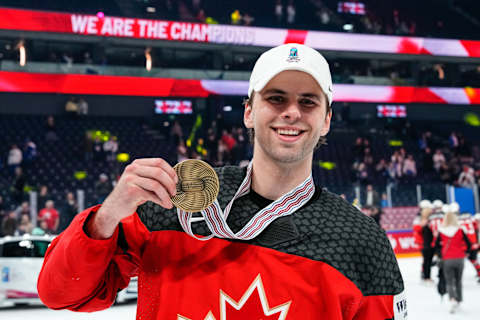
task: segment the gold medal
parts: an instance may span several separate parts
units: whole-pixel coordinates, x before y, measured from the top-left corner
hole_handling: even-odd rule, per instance
[[[202,160],[189,159],[179,163],[174,166],[174,170],[176,171],[178,178],[178,182],[176,186],[176,195],[171,198],[173,204],[178,208],[186,212],[199,212],[205,209],[213,203],[217,197],[219,192],[219,182],[217,174],[211,166]]]

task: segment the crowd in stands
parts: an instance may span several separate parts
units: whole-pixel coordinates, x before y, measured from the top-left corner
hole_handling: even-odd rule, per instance
[[[476,183],[480,183],[480,156],[478,147],[470,145],[461,133],[453,131],[446,140],[428,131],[424,131],[418,138],[418,144],[408,150],[404,147],[393,148],[391,155],[387,157],[374,157],[375,151],[371,147],[369,139],[361,137],[357,138],[352,148],[353,161],[352,168],[352,177],[354,182],[364,185],[374,182],[381,185],[403,183],[420,183],[426,180],[470,188]]]
[[[385,186],[389,184],[393,186],[400,185],[411,186],[424,183],[440,183],[468,187],[480,182],[480,149],[468,142],[466,137],[458,131],[453,131],[447,136],[443,136],[437,132],[425,131],[418,133],[408,131],[413,125],[404,124],[400,133],[405,143],[395,147],[389,146],[388,139],[384,141],[372,135],[358,135],[347,155],[351,157],[339,161],[350,161],[351,181],[362,188],[360,203],[372,216],[380,215],[382,208],[386,206]],[[39,155],[36,143],[31,139],[25,139],[23,144],[13,143],[7,153],[3,155],[0,161],[3,173],[7,173],[7,187],[10,203],[0,198],[0,224],[2,228],[2,234],[21,234],[25,228],[29,230],[33,219],[38,224],[32,227],[42,228],[42,220],[48,220],[43,229],[51,233],[58,233],[68,225],[77,210],[75,190],[70,188],[61,189],[61,199],[51,197],[46,186],[32,185],[29,179],[33,165]],[[202,159],[215,166],[228,165],[246,165],[252,154],[252,147],[248,133],[242,126],[228,126],[219,112],[212,120],[206,120],[207,125],[195,131],[178,120],[171,122],[165,142],[172,146],[176,153],[169,161],[173,164],[188,158]],[[88,129],[84,134],[84,145],[80,147],[80,159],[95,166],[100,163],[105,170],[91,186],[94,191],[90,204],[102,203],[114,186],[122,170],[118,164],[119,141],[116,136]],[[59,134],[55,118],[51,116],[46,119],[44,132],[39,149],[46,147],[41,144],[62,143],[63,135]],[[35,210],[30,210],[28,190],[37,191],[38,199]],[[344,166],[339,164],[337,171]],[[348,200],[352,202],[351,193]],[[132,152],[130,149],[121,152]],[[394,136],[393,130],[389,135]],[[343,183],[350,185],[349,181]]]

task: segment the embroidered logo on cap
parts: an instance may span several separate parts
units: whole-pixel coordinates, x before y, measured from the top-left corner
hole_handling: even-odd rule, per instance
[[[287,62],[297,62],[301,59],[298,56],[298,49],[294,47],[290,49],[289,57],[287,58]]]

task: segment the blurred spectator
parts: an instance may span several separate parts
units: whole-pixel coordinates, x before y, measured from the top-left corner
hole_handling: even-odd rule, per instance
[[[103,151],[105,152],[106,158],[107,161],[112,162],[116,160],[116,156],[118,151],[118,144],[117,137],[115,136],[111,136],[103,145]]]
[[[207,18],[206,14],[205,13],[204,9],[200,9],[199,11],[198,9],[198,12],[196,16],[196,20],[201,23],[205,23]]]
[[[90,52],[86,51],[83,56],[83,63],[86,64],[93,64],[93,61],[91,57]]]
[[[55,120],[53,116],[49,116],[47,119],[46,128],[46,132],[45,139],[48,141],[54,141],[58,140],[57,132],[56,127]]]
[[[42,185],[41,187],[40,185],[40,190],[38,196],[37,208],[44,208],[46,204],[47,200],[51,200],[52,198],[48,191],[48,187],[46,185]]]
[[[416,177],[417,173],[416,163],[411,154],[406,157],[408,158],[404,160],[403,169],[403,173],[406,177],[411,178],[412,178]]]
[[[11,189],[13,200],[15,204],[19,204],[22,202],[24,194],[24,188],[26,184],[26,178],[21,167],[17,167],[15,170],[15,175],[12,184]]]
[[[78,113],[78,108],[77,99],[74,97],[70,97],[72,98],[69,98],[65,105],[65,111],[68,115],[72,117],[77,115]]]
[[[48,224],[46,220],[41,220],[37,221],[37,223],[39,225],[32,230],[32,235],[44,235],[50,233],[48,229]]]
[[[89,110],[88,104],[85,99],[81,98],[77,100],[78,111],[78,115],[84,116],[88,115],[88,108]]]
[[[360,161],[364,156],[364,151],[363,140],[361,137],[357,137],[357,138],[353,147],[353,150],[352,150],[354,157],[355,160]]]
[[[373,164],[373,156],[369,147],[365,147],[364,150],[364,154],[363,161],[367,167],[371,167]],[[366,141],[368,141],[367,139]]]
[[[101,173],[103,174],[100,174],[99,179],[96,183],[95,186],[95,192],[97,199],[97,203],[99,204],[103,203],[103,202],[107,196],[108,196],[112,189],[112,187],[108,179],[108,177],[105,173]]]
[[[281,0],[277,0],[275,6],[275,8],[274,13],[277,25],[282,25],[283,23],[283,5]]]
[[[372,188],[374,187],[370,184],[369,183],[366,187],[365,199],[364,206],[375,207],[380,207],[380,202],[381,200],[379,195],[377,191]]]
[[[7,217],[3,219],[2,224],[2,236],[6,236],[10,235],[11,236],[15,235],[17,228],[18,223],[16,215],[14,211],[10,211]]]
[[[388,177],[388,165],[385,159],[381,159],[377,164],[375,167],[375,172],[378,180],[382,182],[383,183],[385,183]]]
[[[380,208],[376,206],[371,206],[373,207],[369,207],[369,213],[368,215],[373,218],[378,225],[380,225],[380,221],[382,212],[381,212]]]
[[[73,193],[72,192],[68,192],[66,196],[66,199],[60,214],[60,226],[59,230],[60,232],[66,229],[74,218],[78,212],[78,205]]]
[[[467,165],[463,165],[463,170],[460,175],[458,179],[458,184],[460,187],[467,188],[473,188],[475,184],[475,180],[474,171],[472,168]]]
[[[21,150],[20,150],[16,144],[13,144],[9,152],[8,157],[7,163],[9,170],[9,171],[12,176],[15,172],[15,169],[21,165],[23,159],[23,155]]]
[[[40,210],[38,214],[38,220],[46,220],[48,229],[51,233],[55,234],[59,226],[60,218],[59,212],[54,208],[54,203],[51,199],[46,202],[46,207]]]
[[[29,215],[22,215],[20,219],[20,222],[17,229],[19,235],[30,234],[31,234],[34,228]]]
[[[93,160],[97,162],[105,160],[104,159],[103,144],[100,138],[100,137],[96,136],[94,141],[93,144]]]
[[[450,147],[455,151],[456,154],[459,145],[459,141],[456,133],[454,132],[452,132],[449,137],[449,143]]]
[[[243,16],[243,21],[245,26],[251,26],[253,22],[256,19],[250,15],[251,14],[245,13]]]
[[[296,15],[296,11],[293,0],[289,0],[289,2],[286,9],[287,13],[287,24],[290,25],[294,24],[295,22]]]
[[[449,167],[445,162],[442,162],[438,172],[439,172],[441,182],[447,184],[451,184],[453,181],[453,175],[450,168]]]
[[[428,148],[425,148],[423,155],[423,173],[428,175],[429,173],[433,172],[433,168],[434,166],[433,161],[433,157],[431,151],[431,149],[427,147]]]
[[[367,167],[364,162],[356,162],[353,167],[355,174],[356,181],[361,184],[366,184],[369,178]]]
[[[37,147],[35,143],[29,138],[27,138],[25,142],[23,154],[23,166],[26,172],[28,173],[28,171],[31,165],[36,158],[37,156]]]
[[[325,25],[329,25],[330,21],[330,16],[328,12],[325,8],[323,8],[316,14],[319,16],[321,24]]]
[[[434,167],[437,172],[439,172],[442,165],[446,163],[446,159],[441,150],[439,149],[437,149],[433,157],[433,159]]]
[[[388,207],[389,207],[388,201],[388,197],[386,193],[382,193],[381,200],[381,207],[382,209]]]
[[[30,206],[28,201],[23,201],[20,206],[18,206],[15,210],[17,220],[18,219],[19,219],[24,215],[29,215],[30,217]],[[42,208],[44,207],[39,207]]]

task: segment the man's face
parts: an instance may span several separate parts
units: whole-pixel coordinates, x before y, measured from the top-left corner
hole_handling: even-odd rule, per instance
[[[322,90],[316,81],[309,74],[299,71],[283,71],[276,76],[265,86],[261,92],[256,92],[254,97],[252,106],[248,105],[245,109],[244,116],[244,122],[247,128],[253,128],[255,132],[255,152],[259,152],[269,158],[282,163],[290,163],[297,162],[312,156],[313,150],[320,138],[328,133],[330,126],[331,113],[326,114],[327,106],[327,100]]]

